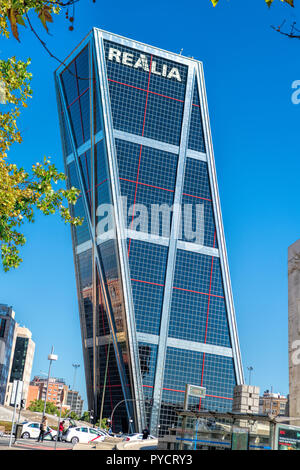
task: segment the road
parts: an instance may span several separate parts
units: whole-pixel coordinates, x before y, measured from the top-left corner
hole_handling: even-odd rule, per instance
[[[17,442],[12,444],[11,448],[9,448],[9,437],[0,437],[0,450],[40,450],[55,450],[55,441],[46,440],[42,443],[40,442],[38,443],[36,439],[18,439]],[[56,450],[72,450],[74,445],[70,443],[62,442],[57,442]],[[13,440],[12,442],[14,442],[14,438]]]

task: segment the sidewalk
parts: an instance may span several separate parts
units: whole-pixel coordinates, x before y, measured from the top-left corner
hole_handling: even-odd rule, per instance
[[[83,444],[77,443],[73,448],[73,450],[106,450],[104,451],[111,450],[124,451],[141,450],[148,450],[157,449],[158,443],[157,439],[143,441],[139,441],[125,442],[119,438],[108,438],[103,442],[93,442],[89,444]]]
[[[16,447],[17,446],[8,447],[10,446],[1,446],[0,448],[0,452],[2,450],[24,450],[24,449]]]
[[[55,450],[55,442],[53,441],[47,441],[42,443],[40,442],[38,443],[35,439],[27,440],[19,439],[15,442],[13,437],[11,448],[9,447],[9,438],[0,438],[0,450],[35,450]],[[56,450],[72,450],[72,444],[58,442],[56,448]]]
[[[73,450],[106,450],[104,451],[111,450],[115,450],[117,445],[120,441],[120,438],[119,438],[110,437],[105,439],[105,441],[101,442],[96,442],[96,441],[89,444],[79,444],[81,443],[76,444],[73,448]]]

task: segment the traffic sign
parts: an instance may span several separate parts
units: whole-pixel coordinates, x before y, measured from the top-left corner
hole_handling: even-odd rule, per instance
[[[188,384],[188,390],[187,392],[189,396],[191,396],[201,398],[205,398],[206,394],[206,388],[204,387]]]
[[[11,396],[11,400],[10,404],[20,406],[22,397],[23,381],[18,380],[14,380],[13,385],[12,393]]]
[[[196,397],[200,399],[205,398],[206,394],[206,388],[204,387],[199,386],[190,384],[186,384],[184,402],[184,409],[187,410],[188,408],[188,397],[191,396]]]

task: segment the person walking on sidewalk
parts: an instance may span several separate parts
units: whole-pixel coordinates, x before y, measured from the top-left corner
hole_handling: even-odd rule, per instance
[[[44,416],[40,425],[40,433],[37,442],[43,442],[43,440],[45,436],[47,429],[47,420],[46,416]]]
[[[65,421],[61,421],[59,424],[58,435],[58,441],[62,441],[62,438],[64,430],[64,425]]]

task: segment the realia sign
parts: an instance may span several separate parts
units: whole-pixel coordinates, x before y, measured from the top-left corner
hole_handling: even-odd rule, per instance
[[[131,67],[135,69],[141,69],[146,72],[150,72],[150,63],[151,65],[151,72],[152,74],[164,77],[168,79],[174,79],[181,83],[182,80],[178,68],[174,67],[170,67],[166,64],[162,64],[159,68],[156,61],[152,60],[149,62],[146,55],[141,53],[139,55],[137,59],[133,53],[118,50],[118,49],[110,47],[109,49],[108,58],[111,61]]]

